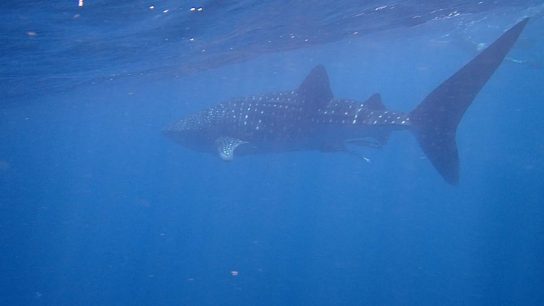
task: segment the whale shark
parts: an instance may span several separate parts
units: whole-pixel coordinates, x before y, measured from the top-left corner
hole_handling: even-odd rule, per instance
[[[380,147],[386,144],[390,134],[395,131],[408,130],[414,134],[425,155],[448,184],[456,185],[459,181],[459,156],[456,141],[456,130],[464,114],[485,84],[500,65],[528,22],[526,17],[504,33],[496,40],[426,96],[422,102],[408,113],[389,110],[383,103],[379,94],[374,94],[365,101],[335,98],[330,87],[328,75],[323,65],[316,65],[296,89],[228,100],[187,116],[165,128],[163,134],[190,149],[214,154],[226,161],[231,161],[237,156],[253,154],[295,151],[316,150],[327,152],[347,152],[346,146],[350,144],[363,146]]]

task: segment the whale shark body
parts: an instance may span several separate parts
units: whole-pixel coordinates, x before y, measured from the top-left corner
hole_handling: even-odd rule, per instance
[[[313,69],[298,88],[294,90],[235,99],[212,106],[200,112],[189,115],[166,128],[163,133],[190,149],[217,154],[221,159],[229,161],[240,155],[307,150],[346,151],[346,144],[351,144],[378,147],[385,145],[391,132],[398,130],[409,130],[415,135],[424,153],[444,179],[451,184],[457,184],[459,180],[459,161],[456,142],[456,129],[463,115],[478,93],[501,63],[508,52],[514,44],[528,21],[524,19],[507,31],[492,44],[435,89],[411,112],[405,113],[388,110],[382,102],[379,94],[375,94],[363,102],[347,99],[338,99],[333,96],[325,68],[321,64]]]

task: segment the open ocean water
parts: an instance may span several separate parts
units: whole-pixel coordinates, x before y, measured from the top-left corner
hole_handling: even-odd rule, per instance
[[[56,1],[2,1],[0,15],[0,305],[544,305],[544,2],[535,0],[499,1],[232,1],[86,0]],[[227,163],[213,155],[191,151],[168,140],[160,132],[165,126],[185,115],[230,98],[296,88],[315,64],[326,66],[335,96],[362,100],[378,91],[389,109],[409,112],[433,89],[524,16],[532,18],[504,62],[477,97],[461,123],[457,136],[461,166],[459,186],[447,185],[425,157],[411,133],[396,132],[382,149],[359,148],[356,155],[313,151],[246,156]]]

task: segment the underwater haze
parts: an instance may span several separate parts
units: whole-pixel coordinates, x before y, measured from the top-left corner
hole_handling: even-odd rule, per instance
[[[176,1],[32,0],[2,2],[0,13],[0,305],[544,305],[544,56],[544,0],[490,1],[255,1]],[[387,109],[409,113],[432,91],[514,25],[528,16],[530,20],[510,52],[467,110],[456,133],[461,176],[456,186],[447,183],[428,160],[413,134],[407,131],[394,132],[384,147],[350,146],[349,150],[313,150],[237,156],[231,162],[172,142],[161,133],[168,125],[188,115],[229,99],[297,89],[314,66],[325,66],[334,96],[362,101],[379,92]]]

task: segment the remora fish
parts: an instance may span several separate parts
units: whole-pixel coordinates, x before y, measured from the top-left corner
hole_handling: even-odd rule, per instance
[[[478,93],[501,63],[528,22],[527,17],[507,31],[487,48],[434,90],[411,112],[403,113],[387,110],[382,103],[379,95],[375,94],[363,103],[354,100],[333,98],[327,74],[323,66],[316,66],[296,90],[236,99],[213,106],[203,111],[187,116],[165,129],[163,133],[185,146],[196,150],[215,153],[224,160],[231,160],[237,155],[305,150],[345,151],[346,142],[362,145],[381,146],[385,144],[391,131],[408,129],[413,132],[425,154],[445,180],[452,185],[459,182],[459,161],[456,140],[456,129],[463,115]]]

